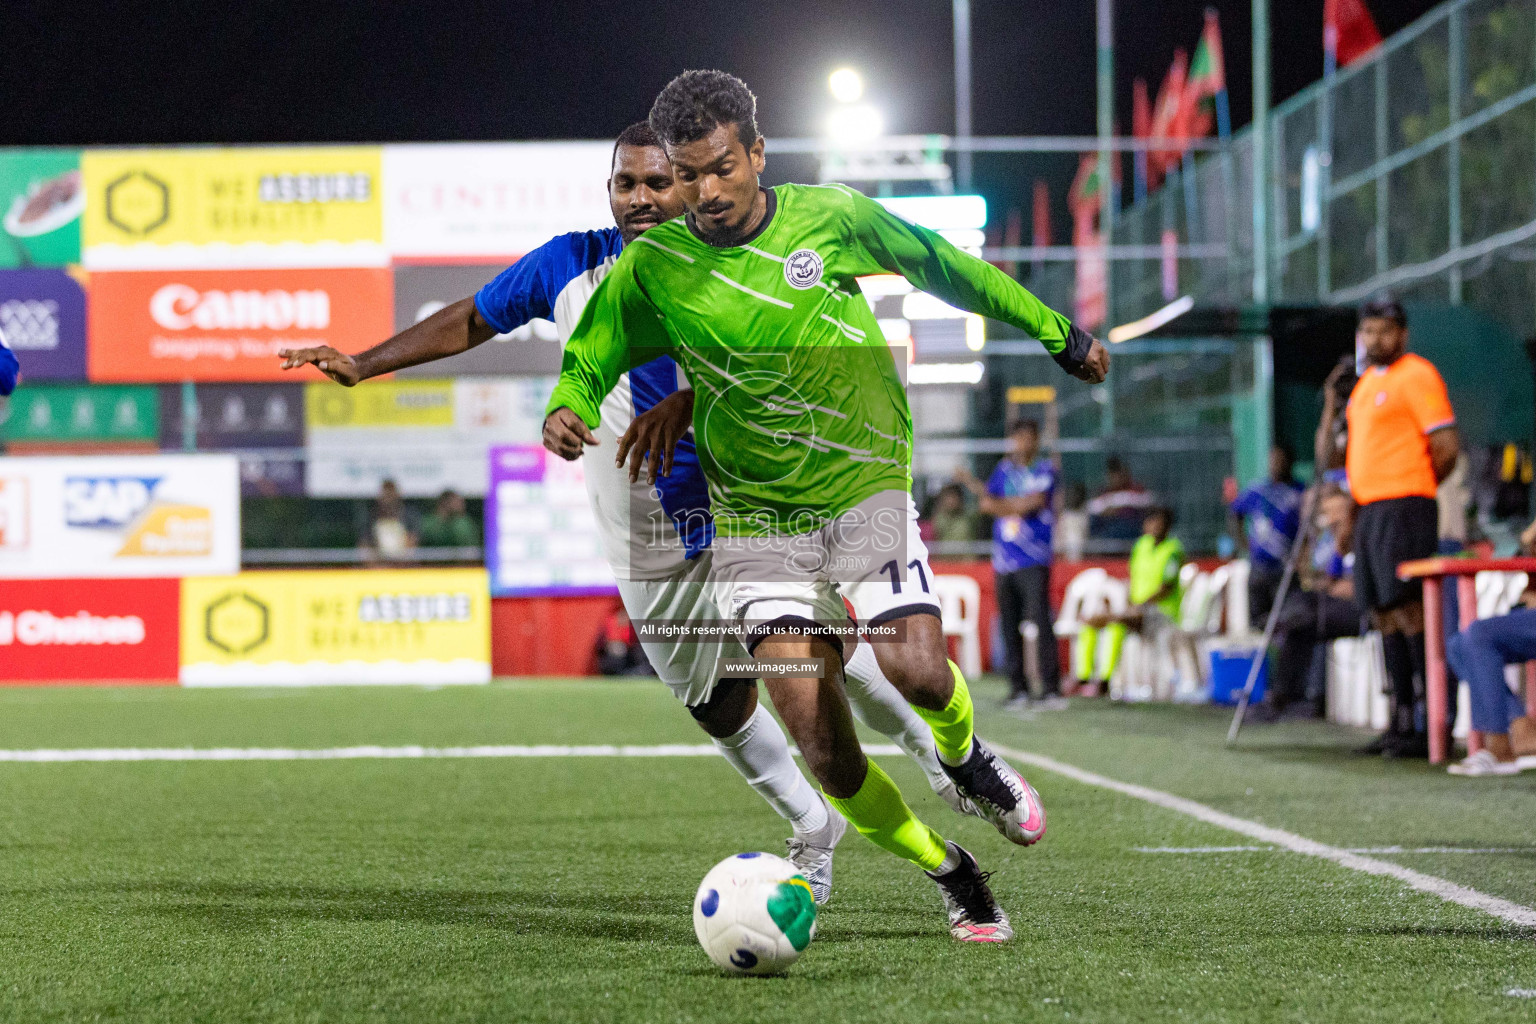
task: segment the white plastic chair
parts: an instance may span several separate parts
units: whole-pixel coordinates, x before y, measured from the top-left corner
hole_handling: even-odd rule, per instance
[[[956,574],[952,575],[936,575],[932,581],[933,593],[939,604],[944,635],[958,637],[958,653],[957,662],[963,674],[973,679],[980,675],[982,669],[980,631],[980,615],[981,593],[979,583],[972,576]]]

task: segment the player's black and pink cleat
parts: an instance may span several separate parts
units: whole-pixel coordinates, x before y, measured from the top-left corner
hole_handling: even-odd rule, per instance
[[[975,859],[969,852],[952,842],[947,842],[948,851],[959,858],[959,865],[945,874],[927,873],[938,885],[948,915],[951,934],[956,940],[966,942],[998,943],[1010,941],[1013,933],[1007,914],[997,903],[987,883],[991,873],[981,871]]]
[[[973,803],[982,817],[989,821],[1010,841],[1023,846],[1030,846],[1044,836],[1046,825],[1046,813],[1039,796],[1030,784],[978,737],[974,737],[971,755],[961,766],[942,765],[961,793]]]

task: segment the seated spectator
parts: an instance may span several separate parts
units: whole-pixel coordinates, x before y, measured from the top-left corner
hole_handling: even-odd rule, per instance
[[[371,513],[368,534],[363,545],[372,558],[387,561],[402,561],[411,558],[416,545],[416,536],[410,511],[406,507],[397,484],[390,478],[382,482]]]
[[[467,512],[464,498],[452,489],[446,489],[439,497],[433,512],[422,521],[418,543],[424,547],[475,547],[480,545],[482,540],[480,529]]]
[[[1253,717],[1256,722],[1276,721],[1282,718],[1311,718],[1323,715],[1327,643],[1335,639],[1361,635],[1361,614],[1355,598],[1352,549],[1355,506],[1351,498],[1336,486],[1323,491],[1318,507],[1323,530],[1312,550],[1310,563],[1300,574],[1300,587],[1291,591],[1283,602],[1277,624],[1280,649],[1273,682]]]
[[[948,483],[937,492],[929,518],[931,540],[943,543],[955,543],[970,542],[977,539],[977,516],[967,505],[964,490],[958,483]]]
[[[1171,627],[1178,617],[1182,591],[1179,579],[1184,560],[1184,550],[1181,542],[1169,534],[1174,520],[1170,509],[1154,506],[1145,515],[1142,534],[1133,546],[1129,564],[1129,607],[1122,613],[1097,617],[1085,623],[1078,637],[1075,673],[1079,694],[1090,696],[1099,694],[1101,683],[1107,686],[1116,669],[1126,636],[1134,629],[1147,638],[1154,637]]]
[[[1248,586],[1251,624],[1255,629],[1263,629],[1273,604],[1291,547],[1299,531],[1303,488],[1293,480],[1291,455],[1283,446],[1277,445],[1270,450],[1268,478],[1252,485],[1230,502],[1229,511],[1246,531],[1250,566]]]
[[[1154,502],[1152,495],[1140,484],[1134,480],[1122,459],[1111,455],[1106,462],[1106,482],[1098,495],[1087,504],[1091,534],[1102,538],[1128,540],[1136,537],[1143,519]]]
[[[1536,720],[1526,715],[1525,703],[1510,690],[1505,679],[1505,666],[1536,659],[1536,609],[1531,590],[1525,596],[1526,606],[1512,610],[1506,615],[1476,621],[1448,641],[1446,656],[1458,676],[1468,684],[1471,701],[1471,727],[1483,734],[1483,749],[1447,769],[1452,774],[1467,776],[1508,775],[1536,767]],[[1521,536],[1522,547],[1528,554],[1536,552],[1536,521]]]
[[[597,658],[600,674],[607,676],[619,676],[650,675],[652,671],[632,624],[624,607],[620,604],[608,616],[598,640]]]

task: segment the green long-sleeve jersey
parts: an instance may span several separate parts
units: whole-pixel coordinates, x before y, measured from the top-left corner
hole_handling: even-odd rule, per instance
[[[893,272],[955,306],[1012,324],[1038,340],[1069,371],[1085,361],[1092,340],[998,269],[956,248],[935,232],[907,222],[853,189],[836,185],[783,185],[767,191],[768,212],[756,234],[740,245],[718,248],[698,239],[682,217],[651,229],[629,244],[591,297],[565,348],[562,373],[547,408],[568,407],[596,428],[601,401],[626,370],[666,354],[677,360],[695,390],[694,429],[701,467],[708,482],[717,531],[725,535],[806,532],[881,490],[910,488],[912,420],[896,364],[855,278]]]

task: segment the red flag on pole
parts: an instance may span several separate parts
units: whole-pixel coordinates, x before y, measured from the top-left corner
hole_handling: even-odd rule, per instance
[[[1151,127],[1151,138],[1176,138],[1180,127],[1178,123],[1188,72],[1188,57],[1186,51],[1179,49],[1160,89],[1153,112]],[[1182,153],[1177,150],[1153,151],[1149,160],[1149,176],[1154,184],[1162,178],[1168,167],[1178,162]]]
[[[1152,114],[1147,85],[1144,79],[1138,78],[1134,80],[1132,128],[1135,139],[1145,139],[1151,137]],[[1148,179],[1149,155],[1146,151],[1137,151],[1133,157],[1135,198],[1138,202],[1145,198],[1150,187]]]
[[[1342,68],[1370,52],[1383,41],[1370,13],[1361,0],[1325,0],[1324,17],[1324,50],[1329,67]]]

